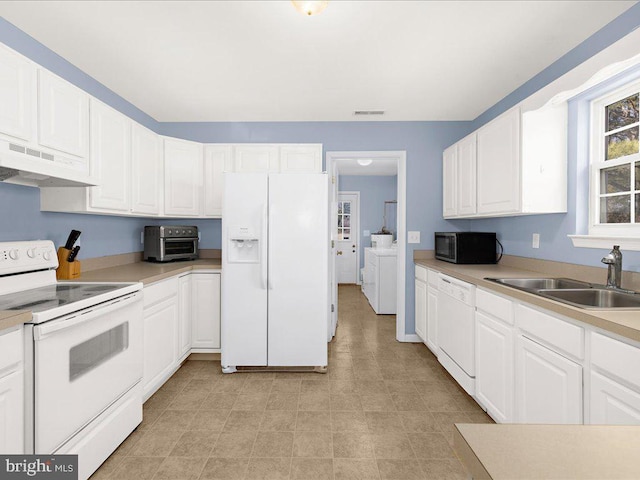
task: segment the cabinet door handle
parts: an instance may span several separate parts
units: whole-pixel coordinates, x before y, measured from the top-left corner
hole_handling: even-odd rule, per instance
[[[337,251],[337,255],[341,255],[344,253],[341,251]]]

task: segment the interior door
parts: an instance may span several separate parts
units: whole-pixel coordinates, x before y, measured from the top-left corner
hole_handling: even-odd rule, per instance
[[[337,282],[340,284],[356,284],[358,279],[358,272],[359,268],[358,259],[358,225],[359,221],[358,216],[359,209],[358,200],[359,195],[354,192],[340,192],[338,196],[336,220],[337,226],[336,271]]]
[[[329,222],[328,226],[330,235],[329,276],[329,292],[330,297],[328,331],[328,337],[327,341],[330,341],[335,334],[338,318],[338,287],[336,271],[337,231],[337,211],[339,176],[337,165],[334,162],[329,173],[331,177],[329,184]]]

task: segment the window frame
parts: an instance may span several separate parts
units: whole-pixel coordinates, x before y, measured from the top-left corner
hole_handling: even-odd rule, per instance
[[[635,215],[635,195],[640,194],[640,190],[635,189],[635,165],[640,165],[640,152],[610,160],[605,160],[606,137],[604,128],[606,117],[606,107],[630,96],[635,93],[640,95],[640,78],[590,101],[589,154],[589,235],[598,236],[623,237],[640,237],[640,223],[634,223]],[[630,188],[629,193],[631,197],[630,214],[632,223],[600,223],[600,202],[601,198],[600,187],[600,172],[604,169],[621,165],[630,165]],[[623,130],[637,126],[640,130],[640,121],[624,127]]]

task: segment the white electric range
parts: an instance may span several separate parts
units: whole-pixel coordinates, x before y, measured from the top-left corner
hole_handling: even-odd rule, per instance
[[[56,280],[55,272],[58,262],[53,242],[48,241],[0,242],[0,310],[31,310],[34,318],[25,327],[25,452],[40,454],[79,454],[79,479],[88,478],[142,420],[142,283],[126,283],[63,282]]]

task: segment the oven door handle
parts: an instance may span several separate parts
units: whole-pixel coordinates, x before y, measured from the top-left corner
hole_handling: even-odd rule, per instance
[[[54,333],[71,328],[79,324],[88,322],[96,318],[120,309],[129,304],[141,298],[140,292],[136,292],[106,303],[94,306],[87,309],[50,322],[34,326],[34,341],[41,340]]]

